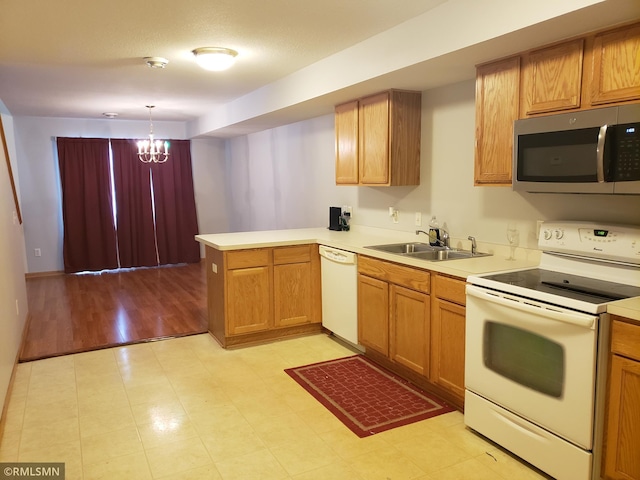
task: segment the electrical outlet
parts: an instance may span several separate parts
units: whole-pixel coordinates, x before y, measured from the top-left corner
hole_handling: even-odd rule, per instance
[[[415,215],[415,226],[422,226],[422,217],[421,212],[416,212]]]
[[[35,257],[41,257],[41,250],[40,248],[36,248],[35,247],[34,252]]]

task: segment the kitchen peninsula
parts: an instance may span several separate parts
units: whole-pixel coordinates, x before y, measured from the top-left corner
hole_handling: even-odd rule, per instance
[[[296,335],[321,331],[320,267],[317,246],[321,244],[378,259],[464,280],[468,275],[533,266],[538,263],[539,251],[520,249],[521,256],[513,262],[508,260],[503,246],[479,244],[478,249],[495,255],[476,258],[436,262],[410,258],[366,248],[368,246],[389,243],[423,241],[411,233],[370,227],[354,226],[349,232],[319,228],[245,232],[197,235],[195,239],[205,246],[208,291],[209,331],[224,348]],[[469,241],[452,239],[452,247],[470,249]]]

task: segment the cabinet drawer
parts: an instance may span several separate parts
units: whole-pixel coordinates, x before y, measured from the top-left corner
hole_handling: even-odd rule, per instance
[[[303,246],[280,247],[273,249],[273,261],[274,265],[294,263],[301,263],[310,262],[311,258],[311,245],[301,245]]]
[[[362,274],[411,289],[429,294],[430,290],[430,272],[415,268],[405,266],[364,256],[359,256],[358,263],[358,272]]]
[[[435,295],[439,298],[447,300],[460,305],[466,305],[465,287],[466,281],[438,274],[434,276],[434,289]]]
[[[256,267],[270,265],[271,249],[268,248],[264,249],[251,249],[225,252],[227,269],[230,270],[244,268]]]
[[[611,347],[612,353],[618,354],[635,360],[640,361],[640,324],[634,324],[619,320],[614,317],[612,324]]]

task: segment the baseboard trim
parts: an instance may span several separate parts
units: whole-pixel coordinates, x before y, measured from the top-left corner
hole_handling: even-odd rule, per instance
[[[65,274],[64,271],[49,271],[47,272],[43,272],[25,273],[25,279],[44,277],[49,277],[63,275]]]

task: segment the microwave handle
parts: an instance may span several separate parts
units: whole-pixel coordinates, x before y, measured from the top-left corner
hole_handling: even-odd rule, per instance
[[[597,182],[602,184],[605,180],[604,175],[604,151],[606,136],[608,125],[604,124],[601,128],[598,136],[597,151]]]

